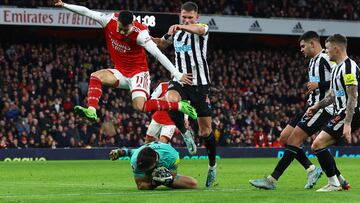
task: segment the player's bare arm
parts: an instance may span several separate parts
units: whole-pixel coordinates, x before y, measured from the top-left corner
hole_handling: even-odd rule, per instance
[[[355,112],[355,108],[357,105],[358,91],[358,87],[354,85],[352,85],[346,87],[346,92],[348,96],[348,98],[346,110],[346,116],[344,120],[345,122],[344,124],[343,135],[346,139],[348,143],[351,143],[351,123]]]
[[[170,44],[168,43],[167,42],[165,39],[161,38],[156,38],[152,37],[152,39],[158,47],[160,50],[164,50],[168,47],[169,47]]]
[[[327,106],[331,104],[335,101],[335,96],[333,91],[329,91],[326,95],[323,100],[320,101],[316,104],[312,106],[307,109],[306,114],[308,117],[312,117],[314,113],[315,113],[317,109],[326,107]]]
[[[189,32],[193,34],[196,34],[202,36],[206,34],[206,31],[205,26],[207,25],[199,24],[195,24],[183,25],[175,24],[170,27],[167,34],[172,35],[176,33],[177,31],[181,30]]]
[[[345,124],[351,124],[354,112],[355,112],[355,108],[357,105],[358,91],[358,87],[354,85],[351,85],[346,87],[346,92],[348,96],[348,98],[346,110]]]

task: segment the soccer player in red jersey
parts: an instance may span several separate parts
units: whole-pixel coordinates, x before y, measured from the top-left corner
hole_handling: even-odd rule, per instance
[[[157,111],[152,115],[152,119],[149,125],[148,129],[146,133],[146,137],[145,142],[148,143],[150,142],[159,140],[160,142],[167,143],[170,141],[176,129],[175,125],[169,116],[167,111]],[[153,92],[151,95],[151,99],[162,99],[165,95],[167,90],[168,84],[168,82],[161,82]]]
[[[169,143],[176,130],[176,126],[170,117],[167,111],[157,111],[152,115],[152,119],[148,128],[145,141],[147,143],[158,140],[161,142],[165,143]],[[153,92],[151,96],[152,99],[164,99],[165,95],[167,91],[169,82],[161,82]],[[190,139],[192,139],[188,142],[192,142],[195,149],[191,149],[187,148],[190,154],[194,154],[197,152],[196,147],[194,141],[191,136]],[[186,117],[184,122],[188,121]]]
[[[94,19],[103,27],[104,31],[108,50],[112,61],[115,65],[114,69],[103,69],[92,73],[90,79],[88,91],[88,109],[80,106],[75,106],[75,113],[93,122],[98,121],[96,110],[98,107],[98,103],[102,93],[102,85],[118,88],[126,89],[130,89],[132,96],[132,105],[135,110],[145,112],[160,111],[177,110],[187,114],[195,120],[197,117],[196,110],[185,101],[175,102],[169,102],[161,100],[148,100],[150,88],[150,76],[148,70],[148,66],[146,58],[145,49],[158,59],[161,64],[177,79],[186,84],[192,84],[192,74],[183,74],[179,72],[165,55],[159,50],[157,46],[152,40],[147,29],[147,27],[134,20],[133,15],[130,11],[121,11],[118,13],[107,14],[90,10],[86,7],[64,3],[60,0],[55,0],[55,6],[61,7],[84,16]]]

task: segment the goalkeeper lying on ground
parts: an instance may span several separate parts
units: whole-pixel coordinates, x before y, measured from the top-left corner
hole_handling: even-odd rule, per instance
[[[164,185],[171,188],[192,189],[197,188],[197,180],[191,177],[187,176],[181,176],[177,174],[177,167],[180,161],[179,154],[173,147],[168,144],[157,142],[153,142],[146,144],[137,149],[132,150],[126,149],[115,149],[110,152],[110,159],[115,160],[122,156],[131,156],[131,165],[133,172],[135,181],[139,190],[151,190],[161,185]]]

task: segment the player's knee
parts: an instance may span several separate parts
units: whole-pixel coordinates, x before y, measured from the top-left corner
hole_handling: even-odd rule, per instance
[[[279,142],[280,140],[280,143],[284,145],[285,144],[286,144],[288,140],[288,136],[289,137],[287,133],[283,132],[281,132]]]
[[[166,95],[166,100],[170,102],[180,102],[181,98],[177,94],[168,92]]]
[[[209,136],[211,134],[212,130],[211,128],[203,128],[205,129],[201,129],[200,132],[200,136],[205,137]]]
[[[320,143],[319,142],[315,140],[312,144],[311,147],[312,150],[314,151],[318,150],[322,148]]]
[[[133,102],[132,105],[134,110],[143,112],[144,110],[144,103],[142,102]]]
[[[152,142],[156,140],[154,137],[147,135],[146,134],[145,140],[145,144]]]
[[[161,136],[159,140],[160,142],[168,144],[166,143],[169,143],[170,139],[169,138],[165,136]]]
[[[101,70],[91,73],[91,77],[95,77],[101,80],[102,80],[103,76],[102,70]]]

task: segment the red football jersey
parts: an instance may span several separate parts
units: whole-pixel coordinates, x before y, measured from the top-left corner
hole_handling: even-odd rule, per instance
[[[167,111],[157,111],[152,115],[152,119],[153,119],[158,123],[165,125],[175,125],[169,115]],[[154,91],[152,94],[152,99],[159,98],[165,96],[168,86],[168,82],[163,82],[158,85],[158,86]]]
[[[117,32],[117,23],[118,13],[115,13],[109,22],[104,28],[106,41],[108,50],[116,69],[120,71],[125,77],[130,77],[138,73],[148,71],[148,65],[144,47],[137,43],[139,33],[144,30],[148,28],[137,21],[133,21],[133,27],[128,35],[124,35]],[[144,40],[150,40],[149,38]]]

